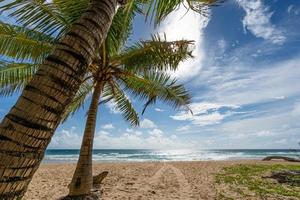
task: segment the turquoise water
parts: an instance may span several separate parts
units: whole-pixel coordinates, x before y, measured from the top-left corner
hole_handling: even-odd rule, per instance
[[[296,159],[300,154],[300,150],[278,149],[248,149],[220,150],[153,150],[131,149],[122,150],[116,149],[98,149],[93,151],[93,161],[110,162],[135,162],[158,161],[196,161],[219,160],[225,160],[248,159],[260,159],[266,156],[275,155],[295,157]],[[71,149],[50,149],[46,151],[46,155],[43,162],[76,162],[78,158],[79,150]]]

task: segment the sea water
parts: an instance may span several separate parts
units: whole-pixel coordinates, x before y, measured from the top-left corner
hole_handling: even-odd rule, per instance
[[[300,156],[300,150],[280,149],[245,149],[207,150],[156,150],[134,149],[97,149],[93,151],[93,161],[110,162],[135,162],[158,161],[198,161],[221,160],[226,160],[249,159],[261,159],[267,156],[287,156],[297,158]],[[48,149],[44,158],[44,162],[76,162],[79,156],[79,149]]]

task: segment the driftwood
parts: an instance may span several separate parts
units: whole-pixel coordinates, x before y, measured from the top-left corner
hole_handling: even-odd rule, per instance
[[[283,160],[291,162],[300,162],[300,159],[298,159],[282,156],[269,156],[267,157],[266,157],[262,160],[264,161],[268,161],[272,160],[277,159]]]
[[[288,184],[294,186],[300,186],[300,170],[292,170],[290,171],[272,172],[272,175],[269,177],[265,177],[267,178],[271,178],[277,180],[277,182],[282,184],[283,183]]]
[[[102,181],[107,177],[108,173],[108,171],[104,171],[99,174],[100,175],[93,176],[93,189],[90,194],[78,196],[68,196],[60,198],[59,200],[100,200],[101,198],[101,192],[102,194],[101,187]]]
[[[100,190],[101,184],[103,180],[107,177],[108,173],[108,171],[104,171],[98,175],[94,176],[93,179],[93,189],[96,190]]]

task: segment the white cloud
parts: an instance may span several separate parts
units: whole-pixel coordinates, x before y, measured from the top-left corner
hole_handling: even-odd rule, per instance
[[[287,144],[288,140],[287,142],[287,139],[283,138],[285,139],[282,139],[275,141],[275,143],[283,145],[281,144]]]
[[[218,49],[219,47],[219,52],[222,54],[225,52],[227,45],[226,41],[224,39],[220,39],[222,40],[217,41]]]
[[[68,130],[64,129],[61,131],[55,134],[50,143],[49,148],[79,148],[81,145],[82,140],[82,136],[77,133],[76,131],[76,127],[72,127]]]
[[[182,133],[186,133],[187,131],[191,130],[191,126],[187,125],[183,126],[180,126],[175,130],[181,133],[182,135]]]
[[[100,135],[110,135],[110,133],[106,131],[102,131],[104,130],[100,131],[97,133]]]
[[[121,112],[117,109],[116,104],[115,102],[111,101],[108,102],[104,105],[109,109],[110,113],[115,114],[120,114]]]
[[[167,136],[163,136],[163,135],[162,131],[158,129],[155,129],[151,131],[150,130],[148,135],[142,134],[137,134],[125,132],[125,133],[119,136],[100,135],[96,135],[94,144],[96,149],[97,148],[111,148],[124,149],[122,148],[129,149],[165,149],[184,148],[188,148],[192,146],[192,145],[184,142],[178,141],[176,136],[175,135]]]
[[[172,135],[168,136],[164,135],[163,131],[159,129],[145,130],[147,132],[138,131],[131,129],[129,129],[120,135],[114,135],[102,130],[97,132],[94,139],[94,149],[103,149],[107,148],[114,149],[160,149],[193,148],[193,144],[179,140],[176,135]],[[76,127],[71,127],[73,128],[63,130],[57,133],[53,138],[49,148],[64,148],[79,149],[81,145],[82,137],[82,133],[80,136],[76,131]]]
[[[198,96],[207,99],[212,99],[217,102],[222,102],[222,104],[231,104],[239,106],[261,103],[276,100],[285,100],[289,98],[300,94],[300,88],[295,86],[296,83],[300,76],[300,71],[299,64],[300,60],[298,56],[297,57],[287,60],[276,62],[277,63],[256,64],[258,68],[250,70],[251,66],[236,63],[230,63],[228,68],[224,69],[222,65],[206,77],[200,76],[198,80],[195,84],[208,87],[207,94],[199,93]],[[210,80],[210,82],[200,82],[202,77],[205,80]]]
[[[162,137],[163,132],[159,129],[154,129],[149,131],[149,135],[156,137]]]
[[[294,7],[294,5],[289,5],[291,6],[288,6],[287,13],[288,11],[289,15]]]
[[[295,117],[296,117],[300,116],[300,101],[295,103],[292,112],[291,110],[291,115]]]
[[[271,22],[272,12],[270,12],[268,8],[265,6],[261,0],[237,0],[237,1],[241,7],[245,10],[246,14],[243,20],[244,30],[248,29],[251,33],[257,37],[265,39],[270,41],[275,44],[282,44],[285,42],[286,38],[281,30],[280,30],[274,26]]]
[[[254,134],[258,137],[267,137],[272,136],[275,134],[273,132],[266,130],[262,130],[264,131],[260,131]]]
[[[272,112],[257,116],[249,118],[242,119],[238,119],[224,123],[218,127],[215,131],[231,137],[232,138],[242,138],[249,137],[257,140],[257,137],[272,137],[274,139],[289,135],[290,137],[299,135],[297,129],[300,113],[296,114],[292,112],[297,108],[297,105],[290,105],[290,107],[284,111],[276,111],[276,109],[272,109]],[[256,142],[261,144],[265,141],[259,140]]]
[[[195,125],[200,126],[200,127],[209,125],[218,124],[226,117],[231,115],[233,113],[229,112],[228,112],[221,114],[221,113],[217,111],[222,108],[226,108],[231,110],[239,107],[234,105],[229,105],[204,102],[199,102],[201,103],[193,103],[189,106],[193,112],[193,113],[182,111],[176,114],[177,115],[170,116],[172,119],[182,121],[190,121]]]
[[[272,97],[277,100],[283,100],[287,98],[284,96],[274,96],[276,97]]]
[[[106,125],[102,125],[101,128],[104,129],[109,130],[107,129],[112,129],[116,128],[112,125],[114,124],[104,124]]]
[[[160,112],[164,112],[164,110],[159,108],[155,108],[155,111]]]
[[[157,127],[155,123],[152,121],[148,119],[145,119],[141,121],[140,124],[140,128],[148,129],[151,128],[156,128]]]
[[[292,15],[292,14],[294,15],[298,15],[300,11],[300,9],[296,7],[294,6],[296,5],[290,5],[287,10],[288,14]]]
[[[127,128],[126,131],[127,132],[131,133],[134,132],[134,129],[130,128]]]
[[[126,131],[127,133],[134,134],[140,136],[144,133],[135,129],[133,129],[127,128]]]
[[[205,17],[196,13],[192,11],[188,11],[184,5],[181,5],[177,10],[173,12],[163,21],[161,26],[158,31],[161,33],[166,33],[167,39],[171,41],[172,40],[184,39],[191,40],[195,41],[195,47],[193,55],[197,56],[193,59],[188,60],[183,63],[181,63],[178,69],[174,75],[179,77],[185,79],[195,76],[200,72],[203,60],[205,56],[205,52],[203,49],[203,30],[207,25],[209,21],[210,17]]]
[[[171,139],[176,140],[177,138],[177,136],[175,135],[171,135]]]

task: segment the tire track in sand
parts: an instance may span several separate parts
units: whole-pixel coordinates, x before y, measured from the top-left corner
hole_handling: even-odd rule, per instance
[[[164,175],[170,171],[174,173],[177,181],[179,185],[178,195],[179,193],[179,199],[190,200],[191,200],[192,190],[191,186],[185,177],[185,175],[177,168],[171,164],[164,163],[163,167],[162,167],[150,178],[149,183],[150,185],[154,186],[160,183]]]
[[[122,173],[123,177],[122,178],[124,181],[117,182],[113,188],[111,188],[114,194],[111,199],[122,199],[147,200],[154,200],[162,198],[162,197],[168,199],[193,200],[192,194],[192,190],[191,186],[180,169],[177,168],[171,164],[164,162],[162,167],[157,170],[154,175],[147,179],[141,180],[130,180],[131,175],[133,174],[131,170],[127,169]],[[169,190],[166,192],[161,193],[161,190]],[[132,183],[129,186],[128,183]],[[200,198],[196,198],[200,200]]]

